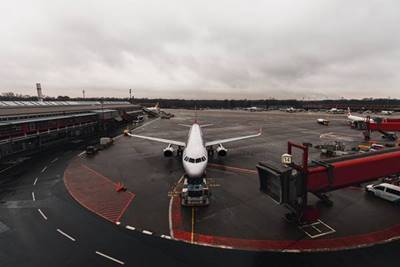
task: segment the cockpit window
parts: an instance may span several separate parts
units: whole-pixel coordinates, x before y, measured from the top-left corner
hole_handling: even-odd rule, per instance
[[[206,161],[206,157],[202,156],[204,157],[193,159],[195,158],[190,158],[186,156],[184,159],[184,161],[187,161],[193,163],[198,163]]]

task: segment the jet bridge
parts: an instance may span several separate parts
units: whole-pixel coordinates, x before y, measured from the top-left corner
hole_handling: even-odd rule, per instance
[[[292,163],[281,165],[270,162],[260,162],[257,166],[260,183],[260,190],[265,193],[278,203],[286,206],[291,212],[287,219],[293,219],[300,223],[310,222],[318,217],[318,211],[314,208],[308,205],[307,197],[310,192],[318,197],[328,205],[333,205],[333,202],[327,197],[325,193],[339,189],[375,180],[384,177],[392,175],[400,174],[400,148],[395,148],[361,154],[345,156],[335,159],[312,161],[309,164],[308,155],[308,146],[300,145],[288,142],[288,155],[292,155],[293,147],[302,150],[302,164]]]
[[[364,133],[365,139],[369,141],[371,134],[372,131],[377,131],[383,134],[384,137],[389,140],[394,141],[397,139],[397,134],[396,136],[395,132],[400,132],[400,119],[392,118],[374,118],[374,122],[370,122],[370,117],[367,117],[366,124],[366,130]]]

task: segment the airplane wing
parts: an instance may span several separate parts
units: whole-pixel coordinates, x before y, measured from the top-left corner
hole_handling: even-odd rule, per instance
[[[204,124],[199,126],[202,128],[209,127],[209,126],[213,126],[215,124]],[[181,124],[177,124],[184,127],[191,128],[192,126],[193,125]]]
[[[139,135],[128,133],[129,136],[144,139],[159,142],[169,144],[175,145],[183,147],[187,145],[183,142],[171,140],[160,138],[145,136]]]
[[[177,124],[184,127],[191,128],[192,126],[193,125],[181,124]]]
[[[207,142],[205,144],[206,147],[215,145],[220,144],[232,142],[256,137],[261,136],[262,132],[260,127],[260,129],[259,132],[256,134],[245,136],[230,138],[218,140]]]

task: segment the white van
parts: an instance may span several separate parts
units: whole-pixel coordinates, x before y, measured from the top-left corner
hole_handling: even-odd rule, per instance
[[[380,183],[382,184],[373,185],[375,184],[367,185],[366,187],[366,191],[376,196],[392,202],[395,202],[400,204],[400,186],[393,185],[388,183]]]

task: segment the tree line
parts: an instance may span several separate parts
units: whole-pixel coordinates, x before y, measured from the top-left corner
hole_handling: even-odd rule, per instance
[[[43,101],[126,101],[135,104],[139,104],[148,106],[159,103],[162,108],[182,108],[189,109],[200,108],[231,109],[253,107],[268,109],[283,108],[288,107],[310,109],[337,108],[345,108],[350,107],[354,109],[380,109],[384,108],[393,109],[400,109],[400,99],[378,98],[324,100],[307,100],[285,99],[274,99],[274,98],[254,100],[244,99],[207,100],[178,99],[148,98],[135,98],[131,99],[127,98],[109,97],[92,97],[88,98],[63,96],[51,97],[46,96]],[[37,101],[37,97],[35,96],[17,94],[10,92],[0,94],[0,101]]]

